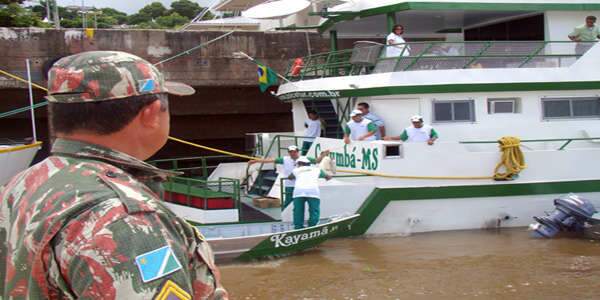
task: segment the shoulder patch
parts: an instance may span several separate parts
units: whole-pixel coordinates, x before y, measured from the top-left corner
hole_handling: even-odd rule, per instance
[[[168,279],[163,285],[161,289],[158,291],[156,295],[153,299],[156,300],[190,300],[192,299],[191,295],[179,286],[174,282]]]
[[[136,265],[137,265],[144,283],[149,282],[175,272],[183,268],[169,245],[160,248],[140,255],[135,258]]]

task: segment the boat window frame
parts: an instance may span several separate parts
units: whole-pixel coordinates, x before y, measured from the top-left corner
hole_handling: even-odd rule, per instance
[[[600,119],[600,95],[595,95],[593,96],[570,96],[562,97],[550,96],[542,97],[540,102],[541,106],[541,116],[543,121],[564,120],[570,120],[593,119]],[[544,103],[551,101],[569,101],[569,116],[565,116],[553,117],[546,116]],[[581,116],[575,116],[574,114],[573,101],[585,101],[587,100],[596,100],[599,107],[598,111],[595,115]]]
[[[521,113],[520,107],[521,109],[520,101],[521,103],[521,98],[517,97],[499,97],[497,98],[487,98],[487,104],[488,114],[516,114]],[[495,104],[499,102],[508,102],[512,103],[512,111],[510,112],[497,112],[496,113]]]
[[[433,99],[432,104],[432,123],[472,123],[476,122],[475,104],[475,100],[471,98],[466,99],[454,100],[441,100]],[[455,117],[454,103],[465,103],[469,104],[470,113],[470,120],[456,120]],[[436,116],[435,109],[436,104],[445,104],[450,102],[451,106],[451,110],[450,115],[451,113],[452,120],[437,120]]]

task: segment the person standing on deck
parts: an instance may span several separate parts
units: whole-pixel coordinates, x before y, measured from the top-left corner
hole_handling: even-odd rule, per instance
[[[370,106],[368,103],[362,102],[357,105],[357,109],[361,111],[364,118],[368,119],[369,120],[375,124],[378,128],[378,130],[375,136],[376,136],[376,140],[380,140],[386,135],[385,128],[385,124],[383,120],[379,117],[371,112],[370,111]]]
[[[309,219],[308,220],[308,228],[318,224],[320,217],[320,192],[318,178],[324,178],[329,181],[332,177],[316,166],[310,166],[311,162],[308,158],[303,156],[298,159],[297,162],[298,167],[294,169],[289,178],[296,181],[296,185],[293,192],[293,217],[294,229],[300,229],[304,228],[304,219],[306,204],[308,204]]]
[[[435,141],[439,137],[436,131],[432,127],[428,125],[424,125],[423,116],[416,115],[411,118],[412,126],[408,127],[403,131],[401,135],[396,137],[392,136],[386,137],[383,139],[388,140],[399,140],[411,142],[426,142],[430,145],[433,145]]]
[[[321,135],[321,121],[316,111],[310,110],[308,113],[308,120],[304,124],[306,129],[304,133],[305,138],[303,142],[301,155],[306,155],[311,146],[315,139]]]
[[[182,96],[194,94],[194,89],[181,83],[165,82],[162,74],[151,63],[131,54],[113,51],[91,51],[65,57],[55,63],[49,72],[49,123],[56,135],[50,157],[13,177],[0,191],[0,298],[13,299],[227,299],[227,292],[220,286],[220,276],[208,243],[198,231],[163,205],[160,198],[162,182],[177,173],[158,169],[144,162],[166,143],[169,131],[168,93]]]
[[[589,42],[596,42],[600,37],[600,31],[599,26],[595,25],[597,18],[594,16],[588,16],[585,20],[585,24],[575,27],[572,33],[568,36],[571,41],[578,42],[575,49],[575,54],[580,55],[584,54],[588,50],[594,45]],[[583,41],[585,43],[579,43]]]
[[[386,57],[410,56],[410,47],[404,43],[406,43],[402,36],[404,32],[404,27],[398,24],[393,26],[393,30],[386,38]]]
[[[283,169],[281,175],[282,178],[286,178],[283,182],[284,193],[283,206],[284,208],[292,202],[295,183],[295,180],[291,179],[287,179],[290,175],[296,166],[296,162],[300,157],[300,153],[298,147],[294,145],[287,147],[288,152],[288,156],[250,160],[248,163],[250,165],[257,163],[271,163],[278,164],[282,165]],[[312,163],[319,163],[324,157],[329,155],[329,151],[323,151],[317,159],[309,158]]]
[[[350,144],[351,140],[358,141],[371,141],[375,140],[375,135],[378,129],[376,125],[368,119],[364,118],[360,110],[353,110],[350,115],[352,120],[346,123],[344,127],[344,141],[346,144]]]

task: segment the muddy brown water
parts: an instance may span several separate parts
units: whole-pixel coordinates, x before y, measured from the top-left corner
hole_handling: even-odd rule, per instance
[[[417,234],[407,237],[390,237],[339,239],[328,241],[319,248],[301,254],[280,259],[259,262],[226,264],[220,266],[224,284],[233,299],[249,300],[254,299],[485,299],[600,299],[600,241],[563,237],[550,240],[530,239],[525,229],[506,229],[499,231],[464,231]]]

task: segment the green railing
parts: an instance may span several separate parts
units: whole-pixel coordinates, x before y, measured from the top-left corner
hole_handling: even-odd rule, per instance
[[[521,140],[521,143],[532,143],[553,142],[563,142],[557,150],[564,150],[571,142],[576,141],[587,141],[600,140],[600,137],[591,137],[587,138],[571,138],[549,139],[539,139]],[[497,144],[499,141],[461,141],[460,144]]]
[[[150,161],[149,163],[159,168],[184,172],[185,176],[196,179],[207,180],[213,170],[217,168],[220,163],[227,162],[232,162],[239,161],[239,159],[225,155],[218,155],[214,156],[205,156],[191,157],[168,159],[162,159]]]
[[[292,81],[315,78],[344,76],[360,74],[423,70],[486,68],[524,68],[567,67],[573,63],[595,44],[595,42],[545,41],[479,41],[475,42],[415,42],[388,46],[371,42],[356,42],[354,49],[315,54],[303,58],[303,67],[298,74],[292,75],[291,65],[286,76]],[[387,53],[392,47],[396,47],[396,53]]]
[[[241,200],[240,184],[239,180],[235,179],[222,177],[216,180],[205,180],[182,177],[173,177],[163,184],[164,191],[170,192],[163,197],[165,201],[184,205],[192,207],[196,207],[192,202],[194,198],[203,200],[204,207],[197,207],[204,209],[209,209],[208,204],[208,199],[223,198],[231,198],[234,202],[234,208],[239,210],[240,215],[241,213],[241,209],[240,198]],[[173,192],[185,196],[185,202],[181,203],[174,195]]]

